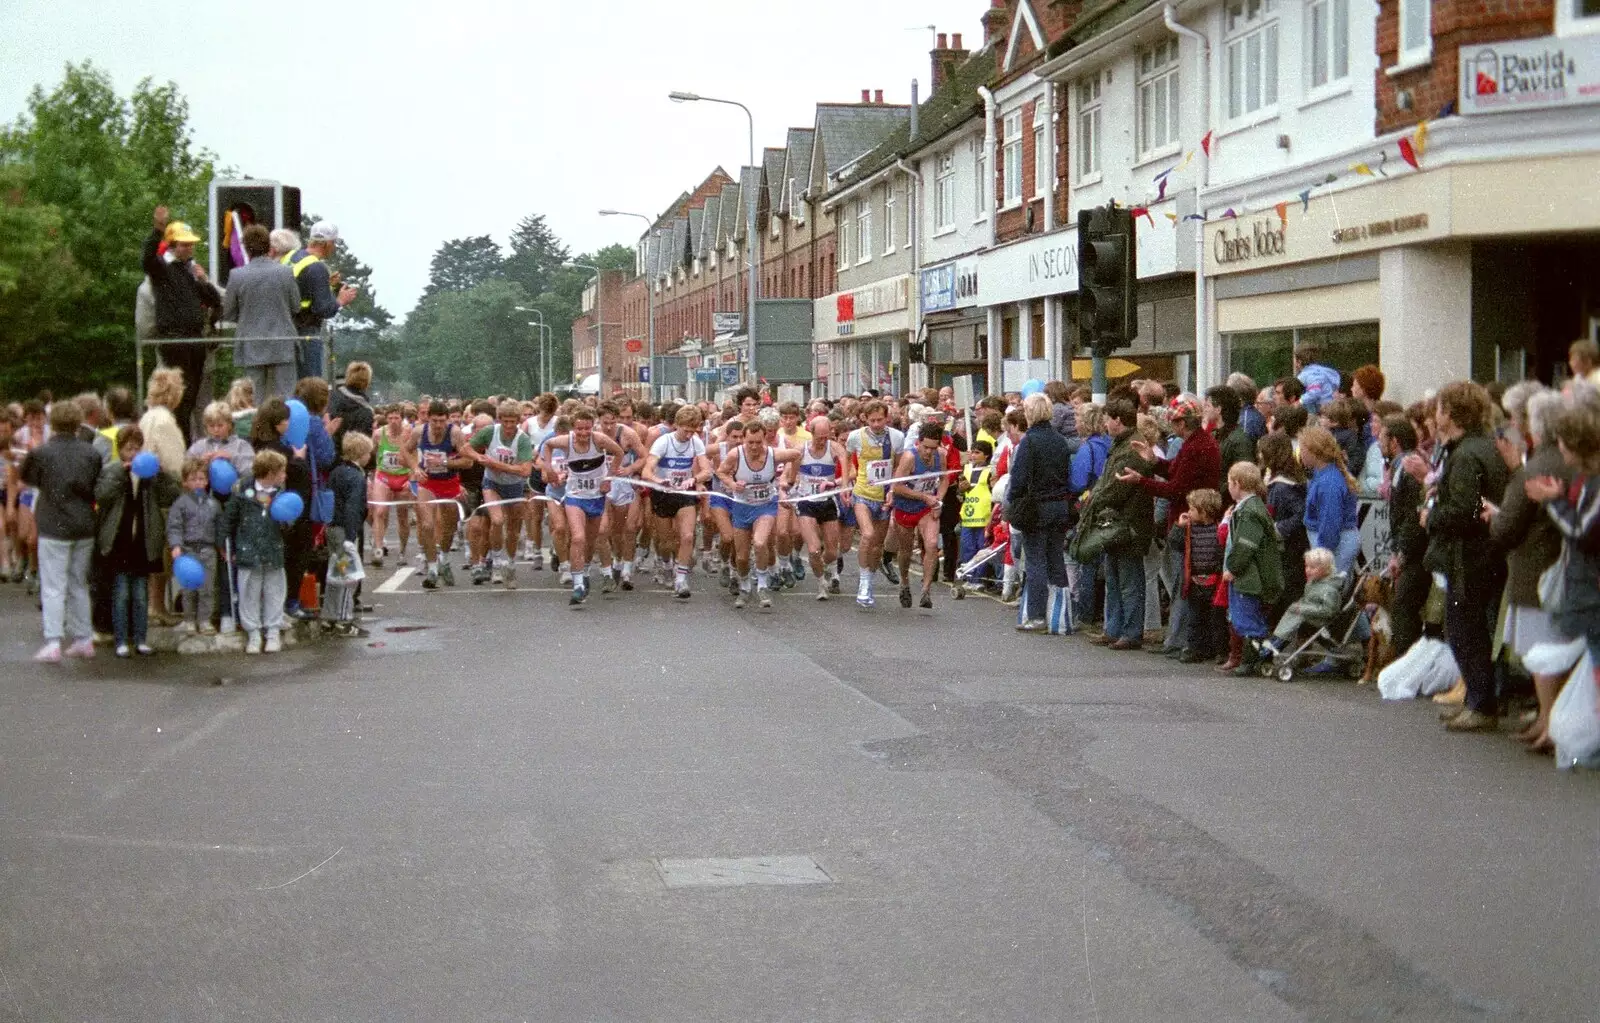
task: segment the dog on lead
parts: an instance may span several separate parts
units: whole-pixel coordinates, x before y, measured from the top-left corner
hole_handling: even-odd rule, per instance
[[[1363,685],[1375,682],[1381,670],[1394,660],[1392,641],[1392,626],[1389,611],[1393,594],[1393,581],[1383,574],[1375,573],[1364,578],[1358,586],[1358,598],[1365,608],[1371,624],[1371,635],[1368,642],[1364,668],[1358,683]]]

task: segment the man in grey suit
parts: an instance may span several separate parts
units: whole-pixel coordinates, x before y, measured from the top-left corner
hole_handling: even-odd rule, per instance
[[[271,236],[264,226],[252,225],[243,232],[242,243],[250,262],[232,271],[224,298],[223,318],[237,323],[234,350],[234,365],[244,371],[254,383],[257,403],[271,396],[292,397],[296,384],[295,329],[293,316],[300,303],[299,291],[291,268],[271,257]],[[288,251],[298,247],[298,239],[292,232],[284,231],[294,243]]]

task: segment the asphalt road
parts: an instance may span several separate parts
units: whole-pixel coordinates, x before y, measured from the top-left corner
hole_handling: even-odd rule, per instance
[[[175,657],[35,668],[36,616],[18,586],[0,592],[0,1020],[1128,1020],[1594,1020],[1600,1011],[1600,776],[1557,772],[1506,738],[1446,735],[1428,704],[1390,705],[1348,683],[1242,681],[1067,639],[1015,635],[1013,611],[986,600],[859,612],[846,596],[818,605],[807,591],[779,596],[774,612],[736,611],[701,578],[689,603],[646,589],[570,610],[551,573],[525,573],[518,593],[463,586],[424,595],[411,575],[382,593],[372,635],[259,658]]]

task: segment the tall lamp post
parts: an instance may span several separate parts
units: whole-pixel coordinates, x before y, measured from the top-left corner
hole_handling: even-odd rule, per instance
[[[565,266],[593,271],[595,275],[596,298],[595,302],[597,395],[604,399],[604,361],[603,334],[602,271],[596,266],[569,261]]]
[[[760,241],[756,229],[756,203],[752,195],[747,201],[748,307],[746,327],[747,342],[749,350],[747,361],[752,384],[759,388],[760,379],[756,367],[756,348],[754,336],[754,324],[758,291],[757,276],[757,247]],[[675,102],[706,102],[738,107],[745,112],[749,129],[749,167],[755,170],[753,116],[748,107],[738,101],[702,96],[691,92],[676,91],[669,93],[669,99]]]
[[[655,326],[653,310],[654,272],[647,263],[646,269],[648,336],[648,362],[650,377],[648,391],[652,404],[658,400],[657,371],[655,364]],[[643,214],[609,209],[603,209],[599,211],[599,216],[624,216],[636,218],[645,221],[648,230],[655,223],[651,218]],[[655,234],[658,239],[660,232],[656,231]]]
[[[540,318],[536,321],[528,321],[529,327],[537,327],[540,332],[540,360],[539,364],[540,378],[540,392],[549,391],[548,377],[549,373],[548,357],[549,329],[545,321],[541,310],[535,308],[523,307],[513,307],[517,311],[532,314]]]

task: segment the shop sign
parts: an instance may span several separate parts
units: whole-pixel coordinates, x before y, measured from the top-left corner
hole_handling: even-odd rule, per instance
[[[721,383],[726,386],[732,386],[738,383],[739,379],[739,368],[737,365],[721,366],[720,369]]]
[[[719,381],[721,374],[717,368],[712,367],[710,368],[699,368],[694,371],[696,381],[704,383],[714,383]]]
[[[978,298],[978,272],[977,259],[968,259],[955,261],[925,270],[921,274],[922,308],[923,313],[940,312],[975,305]]]
[[[1331,237],[1334,244],[1344,244],[1372,239],[1381,239],[1398,234],[1427,229],[1429,225],[1428,213],[1416,213],[1374,221],[1366,224],[1358,224],[1334,229]]]
[[[976,291],[978,304],[988,306],[1077,291],[1077,232],[1075,227],[989,250],[978,258],[975,270],[978,277]]]
[[[742,331],[743,312],[713,312],[713,333],[717,335],[735,334]]]
[[[1231,232],[1225,227],[1214,234],[1212,246],[1214,259],[1220,264],[1247,262],[1252,260],[1281,258],[1287,254],[1287,225],[1274,213],[1266,217],[1258,218],[1247,224],[1234,220]]]
[[[843,336],[853,334],[858,320],[908,310],[910,305],[910,275],[903,275],[835,296],[834,309],[836,334]]]
[[[1566,37],[1548,37],[1460,47],[1459,52],[1459,108],[1462,115],[1555,107],[1600,102],[1600,34]]]

